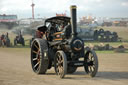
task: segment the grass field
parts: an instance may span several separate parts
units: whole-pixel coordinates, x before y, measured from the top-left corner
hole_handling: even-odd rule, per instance
[[[126,49],[127,47],[128,49],[128,27],[98,27],[97,29],[103,28],[104,30],[108,30],[112,32],[114,32],[114,31],[118,33],[118,36],[122,38],[122,42],[97,42],[91,41],[85,42],[85,44],[86,46],[90,44],[95,45],[99,45],[101,43],[106,44],[110,44],[110,46],[117,47],[121,45],[124,45]],[[7,31],[9,34],[9,35],[12,45],[14,45],[14,39],[16,36],[16,34],[14,34],[10,31],[12,30],[3,29],[1,30],[0,28],[0,35],[4,33],[5,35]],[[29,42],[32,37],[32,36],[29,35],[25,35],[23,36],[25,40],[25,45],[27,46],[23,47],[20,45],[17,46],[17,48],[29,48],[29,43],[31,42]]]

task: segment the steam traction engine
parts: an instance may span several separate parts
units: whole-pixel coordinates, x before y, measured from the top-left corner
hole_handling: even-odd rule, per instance
[[[22,46],[25,46],[25,43],[23,35],[21,34],[21,30],[19,34],[19,35],[15,37],[14,42],[14,46],[16,46],[18,44],[22,44]]]
[[[84,43],[82,39],[78,37],[77,36],[77,29],[76,10],[76,6],[71,6],[71,19],[70,17],[62,16],[58,16],[46,19],[45,24],[45,26],[39,27],[38,30],[39,31],[42,33],[42,38],[36,38],[32,41],[31,50],[31,63],[33,71],[38,74],[45,74],[47,70],[51,68],[53,66],[55,69],[56,74],[61,78],[64,78],[65,74],[70,73],[74,73],[78,67],[84,67],[86,73],[93,77],[96,75],[98,68],[98,61],[96,53],[92,50],[89,49],[87,50],[84,49]]]

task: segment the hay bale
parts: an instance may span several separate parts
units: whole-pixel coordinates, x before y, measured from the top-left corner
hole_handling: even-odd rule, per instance
[[[115,49],[114,52],[124,53],[126,50],[123,45],[119,45],[121,46],[117,46],[119,47]]]
[[[98,50],[105,50],[105,46],[104,43],[100,43],[99,46]]]
[[[104,46],[105,50],[113,50],[114,48],[108,44],[107,44]]]
[[[104,43],[100,43],[99,46],[104,47],[106,45]]]
[[[109,50],[110,45],[108,44],[106,44],[104,48],[106,49],[104,50]]]
[[[110,46],[109,45],[109,50],[114,50],[114,47]]]
[[[94,49],[94,45],[90,43],[89,46],[91,49]]]
[[[94,45],[93,49],[95,50],[99,50],[99,46],[98,45]]]

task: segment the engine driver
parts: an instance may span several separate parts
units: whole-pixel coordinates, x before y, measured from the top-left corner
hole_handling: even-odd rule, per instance
[[[41,26],[37,28],[36,33],[36,37],[38,38],[42,38],[46,32],[47,28],[46,26]]]

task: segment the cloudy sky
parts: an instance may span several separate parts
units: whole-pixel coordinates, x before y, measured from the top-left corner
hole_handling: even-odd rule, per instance
[[[128,0],[34,0],[35,6],[35,17],[46,17],[53,16],[57,13],[62,13],[66,12],[67,15],[70,15],[70,11],[69,9],[70,5],[77,5],[78,10],[77,8],[78,17],[83,16],[92,15],[98,17],[128,17]],[[31,6],[32,0],[0,0],[0,14],[17,14],[19,18],[30,18],[31,16]]]

